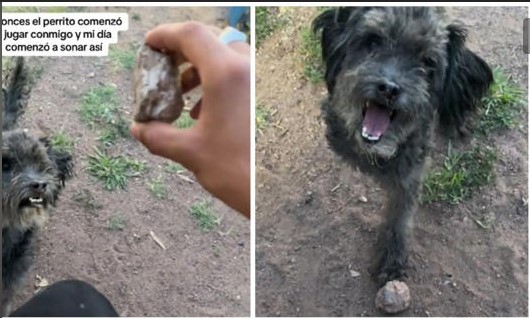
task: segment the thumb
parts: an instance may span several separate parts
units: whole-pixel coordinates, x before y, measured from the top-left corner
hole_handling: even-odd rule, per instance
[[[166,158],[180,163],[185,167],[192,172],[196,170],[199,152],[199,138],[194,128],[180,130],[169,124],[161,122],[138,123],[134,122],[131,127],[131,132],[132,136],[143,144],[152,154]]]

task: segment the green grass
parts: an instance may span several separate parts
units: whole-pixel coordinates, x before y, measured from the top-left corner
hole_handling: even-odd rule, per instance
[[[195,121],[190,115],[188,112],[182,112],[179,118],[175,121],[174,125],[175,127],[183,129],[192,127],[195,123]]]
[[[211,210],[211,203],[203,200],[194,204],[190,207],[190,211],[191,215],[195,220],[198,226],[204,231],[209,231],[215,228],[219,224],[218,220]]]
[[[179,173],[186,170],[181,164],[173,162],[170,162],[166,165],[165,170],[165,171],[173,174],[178,173]]]
[[[107,85],[91,88],[83,97],[79,111],[81,119],[84,122],[92,129],[99,129],[100,131],[97,139],[105,146],[111,146],[120,137],[125,138],[129,136],[129,125],[120,115],[118,111],[118,101],[116,89],[113,86]]]
[[[287,23],[285,20],[280,18],[277,13],[273,12],[276,8],[264,7],[256,7],[255,12],[255,17],[256,25],[255,29],[256,39],[256,48],[259,48],[266,38],[267,38],[276,30]]]
[[[109,123],[102,129],[98,138],[97,138],[103,145],[108,146],[113,145],[116,141],[120,137],[124,138],[129,136],[129,123],[122,118],[118,117],[114,119]]]
[[[267,126],[271,119],[271,113],[272,113],[270,109],[258,104],[256,108],[255,109],[255,122],[256,128],[257,130],[261,130],[265,128]]]
[[[103,205],[99,203],[90,190],[86,189],[82,189],[74,193],[73,199],[78,204],[86,211],[93,215],[97,216],[97,212],[95,211],[102,209]]]
[[[424,182],[422,197],[422,203],[431,203],[435,201],[444,201],[453,204],[457,204],[469,198],[479,189],[483,186],[488,184],[493,179],[493,166],[497,157],[496,153],[493,149],[482,146],[477,146],[470,150],[460,153],[455,153],[449,145],[448,155],[445,158],[442,169],[431,171]]]
[[[322,63],[321,46],[318,38],[314,35],[309,27],[304,27],[301,32],[301,55],[303,67],[303,73],[306,79],[308,79],[310,83],[317,84],[323,81],[324,77],[324,67]]]
[[[74,144],[74,140],[64,132],[58,132],[54,134],[50,140],[51,146],[56,150],[63,152],[71,152],[73,148]]]
[[[110,156],[97,149],[96,148],[96,153],[88,157],[88,173],[92,176],[103,182],[105,189],[111,191],[119,188],[121,189],[125,189],[127,184],[128,179],[134,176],[137,176],[146,170],[146,163],[120,156]]]
[[[123,231],[126,225],[126,220],[124,216],[120,215],[114,215],[108,219],[107,226],[108,229],[115,231]]]
[[[494,83],[490,89],[489,93],[483,100],[483,108],[478,126],[479,130],[482,134],[486,135],[495,130],[500,129],[511,129],[517,126],[518,123],[521,124],[518,120],[524,105],[524,91],[512,82],[510,78],[503,73],[500,69],[496,68],[494,71]]]
[[[39,12],[46,13],[63,13],[67,12],[67,7],[58,6],[56,7],[37,7],[31,6],[25,7],[19,6],[16,6],[12,7],[2,7],[2,12],[9,13],[41,13]]]
[[[147,183],[148,188],[152,195],[156,197],[156,198],[163,199],[167,197],[167,188],[165,184],[165,181],[160,177],[157,179]]]
[[[5,70],[6,71],[10,66],[11,64],[11,58],[7,57],[2,57],[2,72],[3,74]]]
[[[136,57],[137,53],[135,48],[131,48],[127,50],[120,49],[111,47],[109,52],[109,56],[112,62],[117,66],[123,69],[130,71],[134,70],[136,63]]]
[[[82,104],[80,108],[81,119],[90,126],[94,126],[97,124],[104,124],[113,120],[117,105],[116,89],[112,86],[106,85],[95,87],[88,91],[83,97]]]

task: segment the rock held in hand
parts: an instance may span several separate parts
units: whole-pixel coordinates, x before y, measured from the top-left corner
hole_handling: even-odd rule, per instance
[[[134,84],[134,101],[135,107],[134,116],[134,120],[138,122],[161,121],[168,123],[174,122],[180,115],[184,106],[184,102],[182,98],[182,91],[178,66],[174,62],[170,56],[152,49],[148,45],[144,44],[139,50]]]
[[[386,313],[391,314],[395,314],[403,311],[409,308],[411,299],[409,287],[403,282],[398,281],[394,280],[386,283],[378,292],[376,296],[375,303],[377,308]]]

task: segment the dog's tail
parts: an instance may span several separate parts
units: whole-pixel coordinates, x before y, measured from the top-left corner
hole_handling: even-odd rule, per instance
[[[7,85],[2,88],[2,130],[6,130],[11,129],[15,126],[18,119],[24,112],[30,96],[31,86],[28,70],[23,57],[17,57],[15,60],[15,65],[8,70],[8,74],[6,80]]]

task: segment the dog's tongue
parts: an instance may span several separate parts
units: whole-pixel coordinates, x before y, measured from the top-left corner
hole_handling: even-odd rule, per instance
[[[383,133],[387,130],[390,123],[390,115],[388,109],[382,106],[376,104],[370,103],[366,110],[363,123],[363,137],[364,137],[370,140],[379,140]]]

